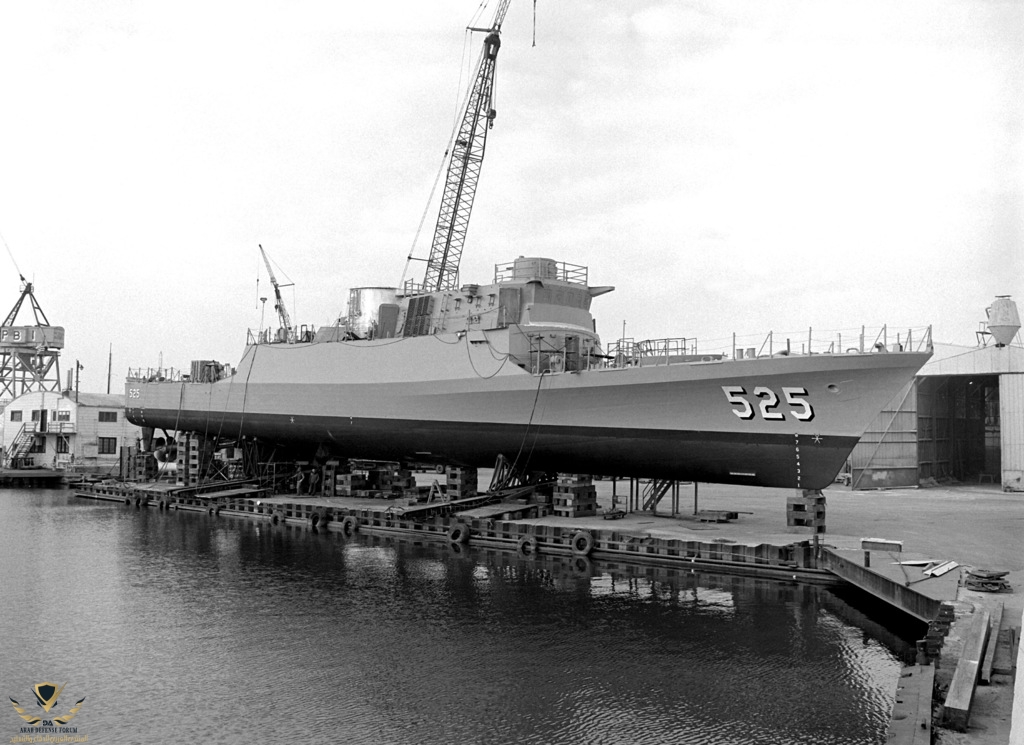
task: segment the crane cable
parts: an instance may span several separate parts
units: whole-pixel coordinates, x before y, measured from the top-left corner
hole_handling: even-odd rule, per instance
[[[398,287],[402,289],[412,261],[417,260],[426,261],[426,259],[415,259],[414,253],[426,219],[432,205],[438,184],[442,176],[447,170],[449,156],[461,124],[462,116],[472,92],[472,87],[463,93],[463,79],[469,63],[467,59],[471,34],[470,26],[475,26],[488,4],[488,0],[481,0],[464,33],[464,43],[459,68],[459,78],[456,90],[456,104],[452,127],[443,156],[414,236],[403,272]]]

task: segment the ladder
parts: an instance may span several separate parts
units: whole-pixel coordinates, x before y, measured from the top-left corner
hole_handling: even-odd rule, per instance
[[[655,510],[661,499],[668,493],[674,482],[667,479],[652,479],[645,487],[641,496],[643,506],[643,510]]]

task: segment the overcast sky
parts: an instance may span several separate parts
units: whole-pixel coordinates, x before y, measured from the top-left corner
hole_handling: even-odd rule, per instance
[[[638,337],[687,336],[709,341],[740,334],[794,334],[889,324],[893,329],[933,324],[938,341],[972,344],[985,308],[997,294],[1011,294],[1024,307],[1024,128],[1024,5],[1016,0],[607,2],[537,0],[536,47],[532,46],[533,2],[512,0],[497,66],[497,107],[462,264],[463,282],[488,283],[496,263],[534,254],[589,266],[591,284],[617,286],[593,307],[603,338]],[[62,372],[83,361],[82,391],[105,390],[108,346],[113,344],[114,391],[122,391],[126,368],[211,358],[237,364],[248,328],[261,325],[260,297],[272,294],[256,245],[261,243],[276,262],[294,320],[320,326],[343,313],[349,287],[397,285],[429,196],[481,38],[464,32],[478,7],[468,0],[373,3],[302,2],[4,2],[0,11],[0,231],[52,324],[67,329]],[[19,295],[18,272],[0,245],[0,310],[7,312]],[[426,256],[438,206],[430,205],[416,254]]]

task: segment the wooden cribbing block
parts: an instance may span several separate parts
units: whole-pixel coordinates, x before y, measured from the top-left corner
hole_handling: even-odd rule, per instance
[[[999,602],[991,613],[991,622],[988,642],[986,646],[985,654],[980,677],[981,684],[988,685],[991,683],[996,647],[999,636],[1003,613],[1003,603]]]
[[[962,732],[966,731],[976,686],[980,675],[983,658],[989,634],[990,616],[989,611],[980,609],[975,611],[968,633],[964,640],[964,647],[950,684],[943,708],[943,721],[945,726]]]

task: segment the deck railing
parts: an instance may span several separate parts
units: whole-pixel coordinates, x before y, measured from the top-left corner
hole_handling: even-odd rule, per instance
[[[312,342],[316,334],[316,327],[310,324],[300,324],[289,329],[279,328],[247,329],[246,346],[251,346],[259,344],[291,344]]]
[[[558,261],[554,261],[547,265],[554,265],[554,277],[540,277],[543,279],[548,278],[575,284],[587,285],[588,279],[588,267]],[[516,266],[515,262],[495,265],[494,278],[495,284],[516,280]]]
[[[182,379],[182,371],[172,367],[166,368],[162,367],[152,368],[130,368],[127,375],[128,382],[180,382]]]
[[[763,337],[741,337],[735,334],[725,343],[718,342],[702,343],[691,337],[679,337],[636,341],[632,338],[623,338],[610,342],[605,353],[607,368],[619,368],[646,365],[712,362],[730,359],[738,360],[793,355],[891,353],[928,351],[932,348],[932,326],[894,330],[886,326],[870,329],[865,326],[858,329],[848,329],[837,331],[817,332],[812,328],[799,333],[770,331]]]
[[[805,334],[769,332],[758,347],[746,347],[746,356],[750,357],[749,351],[756,349],[755,357],[783,354],[819,354],[893,352],[916,352],[930,350],[932,346],[932,326],[891,331],[885,324],[876,330],[863,326],[859,329],[828,332],[824,335],[816,335],[812,327]],[[738,337],[733,334],[732,356],[737,359],[743,358],[743,344],[738,342]]]

